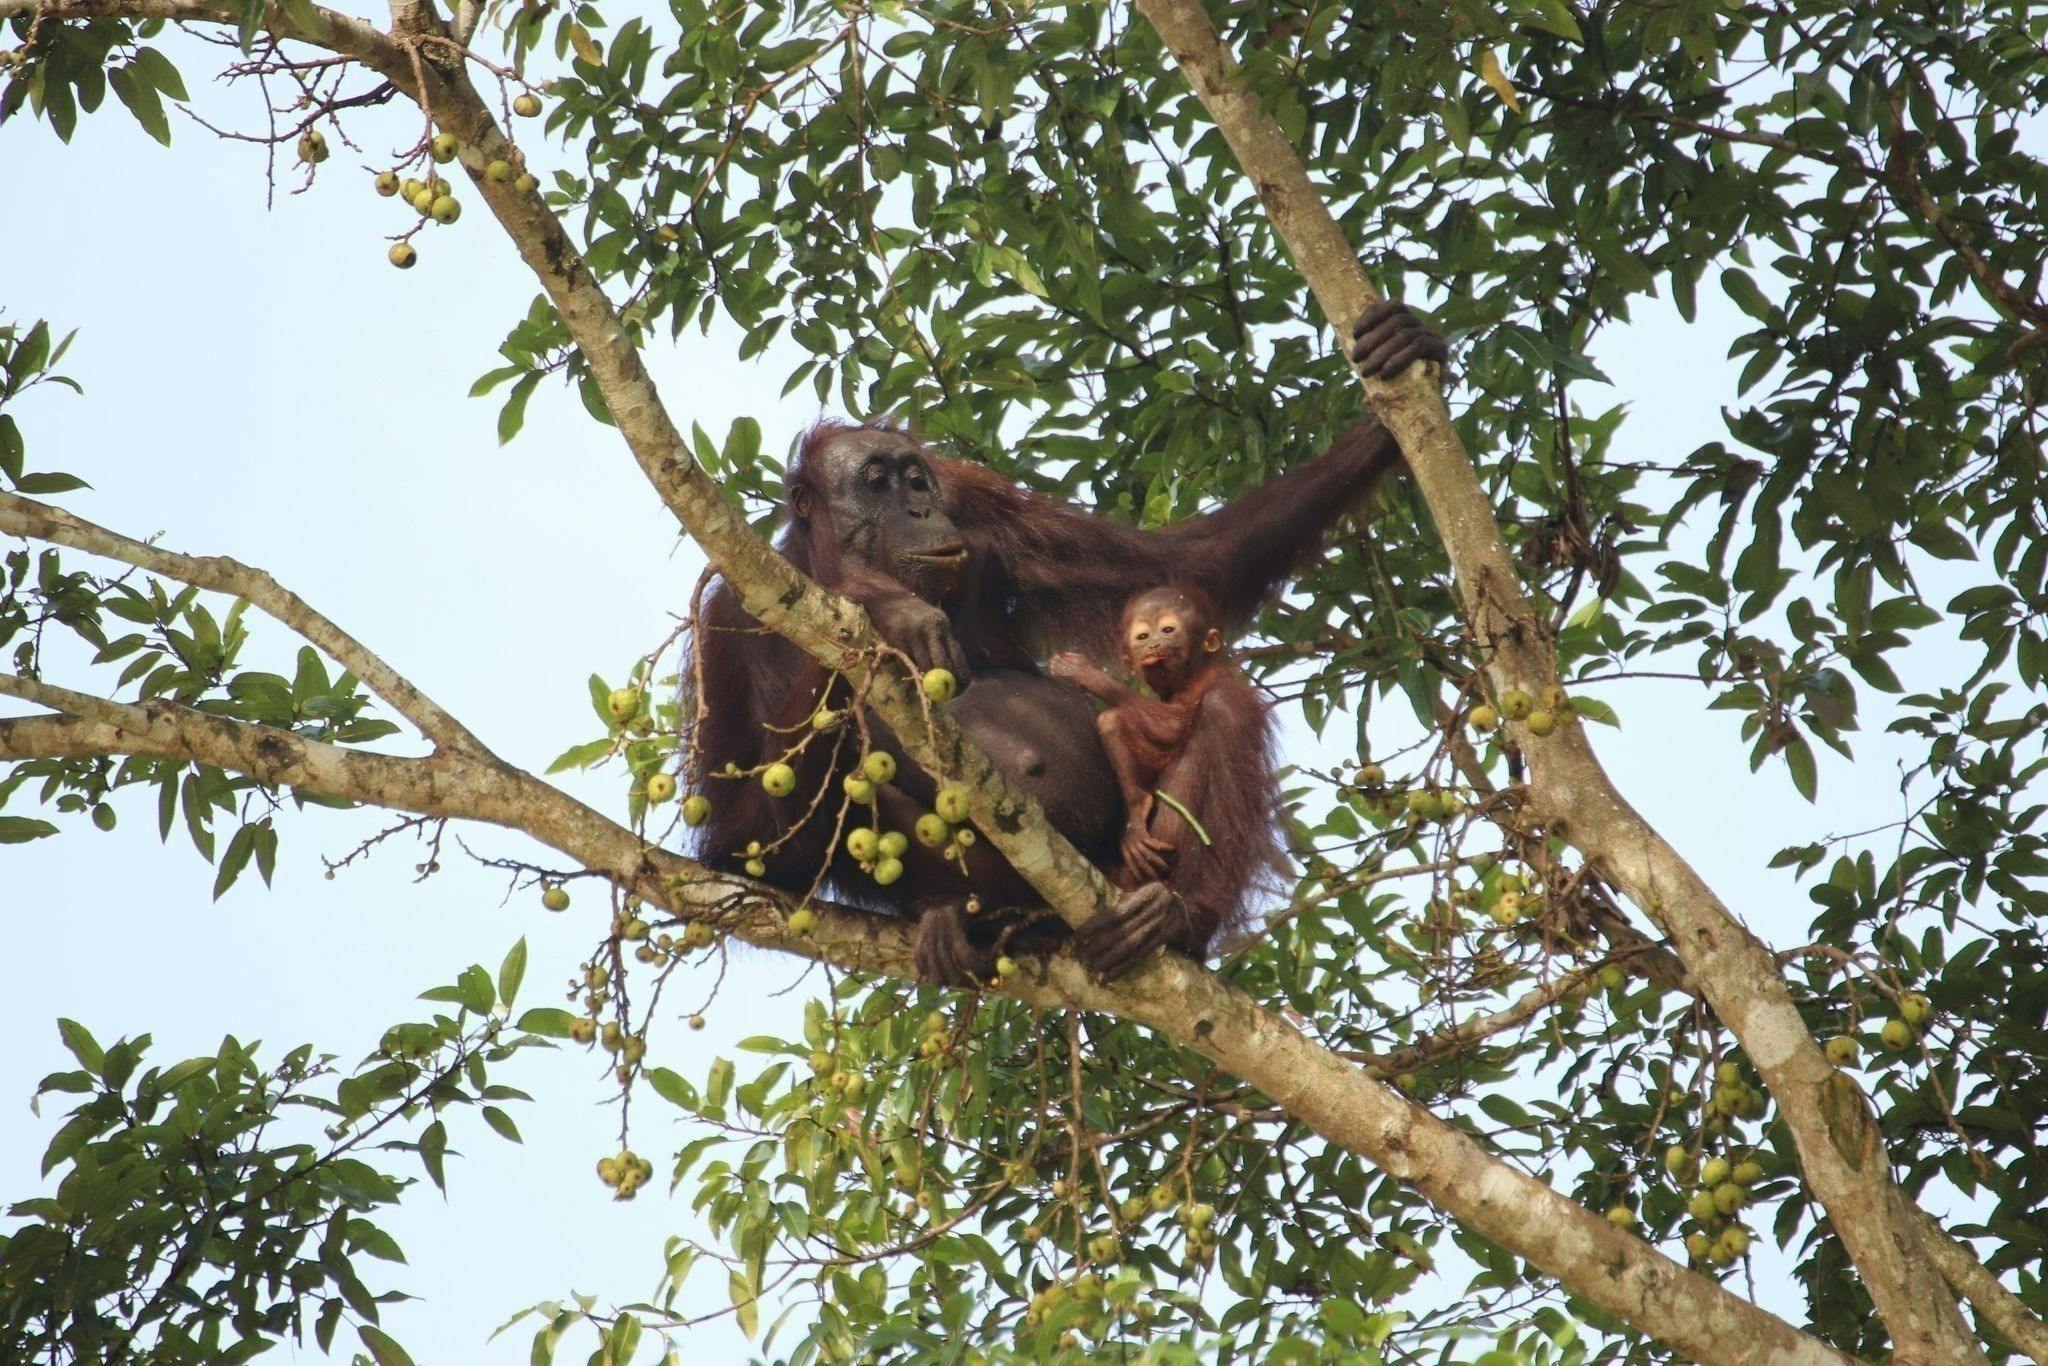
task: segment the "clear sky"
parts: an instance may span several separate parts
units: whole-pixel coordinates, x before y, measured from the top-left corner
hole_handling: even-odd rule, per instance
[[[401,210],[371,193],[365,157],[338,146],[315,189],[264,212],[261,152],[174,117],[175,147],[159,150],[111,100],[67,148],[25,116],[0,129],[0,184],[30,188],[0,218],[0,299],[10,320],[82,329],[63,368],[87,386],[83,400],[48,387],[19,407],[33,465],[78,472],[95,487],[62,500],[81,515],[186,552],[227,554],[267,568],[446,704],[510,760],[536,769],[593,731],[583,680],[593,670],[613,675],[663,635],[701,566],[610,430],[593,424],[570,393],[545,384],[512,446],[495,444],[496,401],[464,397],[537,287],[483,210],[421,238],[421,265],[402,275],[383,261]],[[522,934],[533,952],[521,1005],[547,1004],[603,928],[594,894],[559,917],[457,856],[419,885],[410,849],[394,849],[327,882],[319,868],[378,827],[376,814],[319,812],[289,819],[274,891],[249,874],[215,905],[210,873],[180,833],[160,847],[151,802],[134,799],[109,836],[78,824],[58,838],[0,850],[0,942],[13,971],[0,1006],[0,1200],[27,1197],[60,1106],[33,1120],[26,1107],[37,1079],[68,1064],[52,1020],[68,1014],[101,1037],[152,1031],[159,1063],[213,1048],[224,1033],[358,1056],[428,988],[476,960],[492,967]],[[613,1204],[591,1167],[612,1145],[611,1083],[589,1056],[535,1054],[504,1078],[538,1098],[514,1111],[527,1142],[515,1148],[470,1125],[458,1128],[447,1199],[424,1187],[389,1223],[411,1260],[385,1281],[422,1298],[390,1310],[386,1323],[424,1362],[524,1362],[527,1331],[485,1348],[487,1333],[519,1307],[577,1289],[622,1302],[651,1292],[669,1233],[702,1231],[685,1205],[654,1187],[633,1204]],[[1627,729],[1594,736],[1626,793],[1703,867],[1739,914],[1779,947],[1803,942],[1810,904],[1764,861],[1785,842],[1876,825],[1899,815],[1895,753],[1867,720],[1859,771],[1823,757],[1823,815],[1796,798],[1780,770],[1751,776],[1733,715],[1701,712],[1697,688],[1649,682],[1600,692],[1623,712]],[[1636,409],[1618,448],[1670,462],[1722,433],[1716,407],[1732,400],[1734,312],[1706,290],[1699,327],[1663,315],[1609,335],[1599,357]],[[651,356],[663,395],[678,420],[720,435],[735,416],[756,415],[776,450],[818,415],[808,395],[779,399],[792,350],[740,364],[733,334],[717,331]],[[787,960],[755,953],[736,966],[701,1035],[668,1023],[654,1058],[694,1078],[739,1036],[795,1029],[811,986]],[[638,1147],[661,1166],[678,1141],[654,1103],[639,1107]],[[371,111],[349,127],[377,152],[409,134],[393,111]],[[623,779],[604,773],[564,779],[580,797],[622,812]],[[187,82],[214,113],[229,107],[186,42]],[[700,1330],[693,1359],[731,1360],[736,1336],[726,1327]],[[509,834],[465,831],[480,853],[529,853]],[[274,633],[248,665],[284,669],[290,655]],[[700,1269],[694,1300],[723,1304],[723,1276]],[[1296,725],[1290,751],[1306,762],[1321,757]]]

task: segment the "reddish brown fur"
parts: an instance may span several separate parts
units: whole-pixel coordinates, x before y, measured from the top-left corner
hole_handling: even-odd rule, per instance
[[[1273,713],[1222,647],[1206,653],[1201,644],[1217,620],[1216,608],[1200,588],[1179,584],[1168,590],[1148,590],[1131,598],[1119,618],[1127,665],[1135,675],[1145,671],[1128,638],[1139,605],[1162,598],[1177,599],[1186,650],[1159,674],[1159,695],[1148,697],[1065,655],[1054,666],[1110,704],[1098,719],[1099,731],[1122,783],[1135,828],[1163,847],[1166,883],[1185,904],[1168,942],[1199,957],[1221,932],[1241,930],[1251,915],[1255,892],[1287,869],[1273,819],[1279,803]],[[1130,857],[1130,834],[1126,834],[1126,864],[1113,876],[1127,891],[1154,879],[1152,872]],[[1209,837],[1207,843],[1171,803],[1147,800],[1161,791],[1185,806]]]

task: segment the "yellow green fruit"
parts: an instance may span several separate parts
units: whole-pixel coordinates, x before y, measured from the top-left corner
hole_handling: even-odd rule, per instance
[[[435,198],[430,206],[430,216],[438,223],[445,225],[454,223],[460,216],[461,206],[453,196],[443,195]]]
[[[928,847],[936,847],[945,842],[948,834],[948,824],[936,813],[930,812],[920,816],[914,827],[914,832],[920,843]]]
[[[702,795],[692,795],[685,800],[682,807],[682,813],[685,824],[691,827],[701,826],[707,821],[711,813],[711,804],[707,798]]]
[[[607,708],[611,716],[617,721],[624,722],[637,714],[640,708],[642,696],[640,689],[633,687],[614,689],[609,695],[607,701]]]
[[[1473,708],[1467,718],[1472,729],[1481,733],[1492,731],[1499,724],[1499,715],[1495,708],[1490,705],[1483,704]]]
[[[791,765],[779,762],[769,766],[761,775],[761,785],[771,796],[780,797],[787,796],[795,790],[797,783],[796,773]]]
[[[971,797],[966,789],[954,785],[939,790],[934,799],[934,811],[943,820],[951,824],[962,824],[968,819],[971,811]]]
[[[1886,1022],[1881,1032],[1881,1038],[1885,1047],[1895,1051],[1902,1050],[1910,1046],[1914,1039],[1914,1032],[1911,1026],[1901,1019],[1893,1019]]]
[[[492,183],[506,183],[512,180],[515,170],[509,161],[498,159],[488,163],[485,170],[485,179]]]
[[[908,840],[900,831],[886,831],[880,837],[878,843],[878,851],[885,858],[900,858],[908,849]]]
[[[875,830],[865,827],[855,829],[848,835],[845,846],[847,851],[852,857],[861,862],[869,862],[876,858],[879,851],[879,835]]]
[[[430,142],[430,154],[435,162],[445,164],[455,159],[458,148],[457,139],[451,134],[443,132],[435,135]]]
[[[1859,1060],[1860,1048],[1856,1039],[1848,1035],[1838,1035],[1828,1039],[1825,1045],[1825,1053],[1828,1061],[1838,1067],[1845,1067],[1853,1065]]]
[[[846,775],[841,785],[847,797],[857,804],[866,804],[874,800],[875,788],[874,783],[859,773]]]
[[[884,886],[892,884],[901,878],[904,870],[902,863],[899,858],[884,856],[876,864],[873,875],[876,882]]]
[[[787,924],[792,933],[802,936],[809,936],[816,929],[817,921],[816,914],[807,908],[800,908],[789,916]]]
[[[1556,727],[1556,715],[1548,709],[1537,709],[1529,714],[1525,723],[1527,729],[1530,734],[1540,738],[1550,735]]]
[[[512,103],[513,112],[520,117],[537,117],[542,111],[541,99],[536,95],[527,91],[515,97]]]
[[[401,185],[399,177],[393,171],[385,171],[376,176],[373,183],[377,193],[381,196],[390,197],[397,194]]]
[[[533,193],[537,189],[538,181],[531,173],[522,172],[513,180],[513,187],[517,192],[525,194]]]
[[[570,897],[566,889],[558,885],[552,885],[545,888],[541,898],[543,907],[552,912],[566,911],[570,903]]]
[[[394,244],[387,253],[387,258],[391,264],[400,269],[410,269],[416,263],[417,255],[416,249],[410,243],[400,242]]]
[[[862,763],[862,773],[874,784],[886,784],[893,780],[897,771],[897,764],[893,756],[883,751],[873,751],[868,754]]]
[[[1535,709],[1535,699],[1527,692],[1521,689],[1510,689],[1500,697],[1500,712],[1510,720],[1523,720],[1529,717]]]
[[[647,777],[645,790],[648,802],[655,804],[665,803],[675,795],[677,788],[676,780],[672,775],[658,772]]]
[[[926,672],[922,679],[922,688],[926,696],[934,701],[943,703],[952,699],[957,693],[957,680],[951,671],[941,668],[936,668]]]

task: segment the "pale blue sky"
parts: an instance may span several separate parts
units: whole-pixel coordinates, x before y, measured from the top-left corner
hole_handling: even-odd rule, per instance
[[[48,388],[19,407],[34,465],[81,473],[95,488],[63,500],[82,515],[187,552],[229,554],[269,569],[451,708],[506,757],[537,769],[591,731],[584,676],[618,672],[682,610],[700,564],[610,431],[592,424],[569,393],[544,385],[514,445],[495,446],[496,401],[463,397],[537,287],[485,213],[422,236],[420,266],[404,275],[385,265],[383,235],[402,220],[339,145],[314,191],[264,213],[259,149],[219,142],[179,117],[173,150],[157,149],[112,102],[66,148],[25,117],[0,130],[0,184],[37,187],[0,218],[0,299],[10,320],[81,329],[64,369],[87,385],[84,400]],[[148,803],[135,800],[111,836],[85,829],[0,853],[0,930],[13,971],[0,1016],[12,1044],[0,1060],[0,1199],[27,1196],[55,1118],[25,1110],[37,1078],[66,1064],[52,1020],[73,1015],[102,1037],[151,1030],[161,1062],[213,1047],[224,1032],[358,1055],[428,987],[526,937],[533,953],[522,1005],[547,1004],[602,926],[594,894],[560,917],[455,856],[424,886],[401,849],[325,882],[318,869],[375,828],[375,815],[321,812],[289,820],[274,892],[249,874],[217,906],[207,899],[212,876],[181,836],[160,847]],[[526,1332],[485,1349],[484,1337],[517,1307],[576,1288],[623,1301],[651,1291],[667,1234],[698,1229],[685,1204],[653,1189],[632,1205],[612,1204],[590,1170],[612,1143],[611,1085],[589,1056],[532,1056],[508,1080],[538,1097],[514,1112],[527,1140],[517,1148],[465,1127],[446,1200],[425,1189],[389,1222],[412,1261],[384,1281],[422,1297],[386,1317],[421,1362],[524,1362]],[[1733,715],[1701,712],[1697,689],[1654,683],[1604,690],[1628,729],[1595,734],[1624,791],[1705,869],[1740,915],[1781,947],[1804,939],[1806,896],[1762,865],[1785,842],[1874,825],[1899,814],[1894,749],[1867,723],[1859,773],[1823,758],[1823,815],[1797,799],[1780,771],[1751,776]],[[1703,289],[1704,322],[1689,329],[1667,315],[1610,335],[1599,357],[1637,408],[1619,447],[1669,461],[1718,435],[1734,372],[1721,358],[1737,325],[1715,291]],[[724,332],[651,357],[675,417],[721,435],[734,416],[758,416],[773,450],[817,416],[807,397],[778,398],[793,357],[787,344],[746,365]],[[655,1058],[693,1077],[741,1035],[795,1029],[809,988],[778,996],[799,974],[785,959],[753,954],[736,968],[702,1035],[669,1023]],[[661,1161],[676,1144],[655,1103],[638,1107],[641,1150]],[[369,111],[350,130],[377,150],[407,135],[395,111]],[[622,781],[606,773],[567,780],[578,795],[620,811]],[[724,1327],[695,1339],[693,1360],[729,1360],[737,1345]],[[214,112],[226,108],[187,43],[188,82]],[[518,852],[510,835],[465,832],[482,851]],[[699,1271],[703,1308],[723,1303],[722,1275]],[[1292,752],[1318,757],[1296,725]]]

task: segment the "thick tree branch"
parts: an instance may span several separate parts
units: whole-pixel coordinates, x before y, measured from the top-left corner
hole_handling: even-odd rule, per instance
[[[1770,951],[1735,919],[1693,868],[1618,793],[1578,725],[1564,725],[1547,737],[1518,736],[1531,762],[1532,813],[1574,844],[1667,932],[1704,993],[1759,1069],[1795,1142],[1809,1186],[1829,1216],[1889,1329],[1899,1360],[1934,1363],[1983,1361],[1956,1303],[1922,1244],[1918,1214],[1895,1185],[1868,1101],[1850,1077],[1829,1065],[1801,1019]],[[1494,514],[1433,383],[1417,368],[1396,381],[1365,381],[1367,399],[1400,444],[1451,558],[1473,636],[1490,651],[1489,676],[1496,690],[1553,686],[1559,677],[1549,635],[1524,595]],[[1197,0],[1136,0],[1229,144],[1331,324],[1345,328],[1375,297],[1356,254],[1329,212],[1295,148],[1253,93]]]
[[[1838,1363],[1849,1359],[1683,1266],[1534,1179],[1515,1172],[1467,1136],[1405,1100],[1196,964],[1166,954],[1146,977],[1104,987],[1064,956],[1046,962],[1043,975],[1018,974],[1001,989],[1046,1007],[1096,1010],[1139,1021],[1198,1051],[1264,1091],[1325,1137],[1401,1178],[1473,1230],[1556,1275],[1566,1287],[1703,1362]],[[273,784],[424,815],[482,821],[519,831],[610,877],[628,891],[679,915],[708,916],[749,943],[831,961],[844,968],[917,980],[909,924],[902,919],[825,906],[814,935],[799,938],[786,930],[787,898],[770,889],[716,873],[659,848],[529,775],[486,756],[448,750],[426,758],[403,758],[351,750],[165,703],[125,704],[0,674],[0,691],[68,714],[0,720],[0,761],[91,755],[148,755],[212,764]]]
[[[108,558],[201,588],[228,593],[247,600],[336,660],[436,744],[483,753],[486,748],[465,726],[367,648],[265,572],[223,557],[198,558],[167,551],[116,533],[64,511],[18,495],[0,492],[0,532],[50,542]]]

